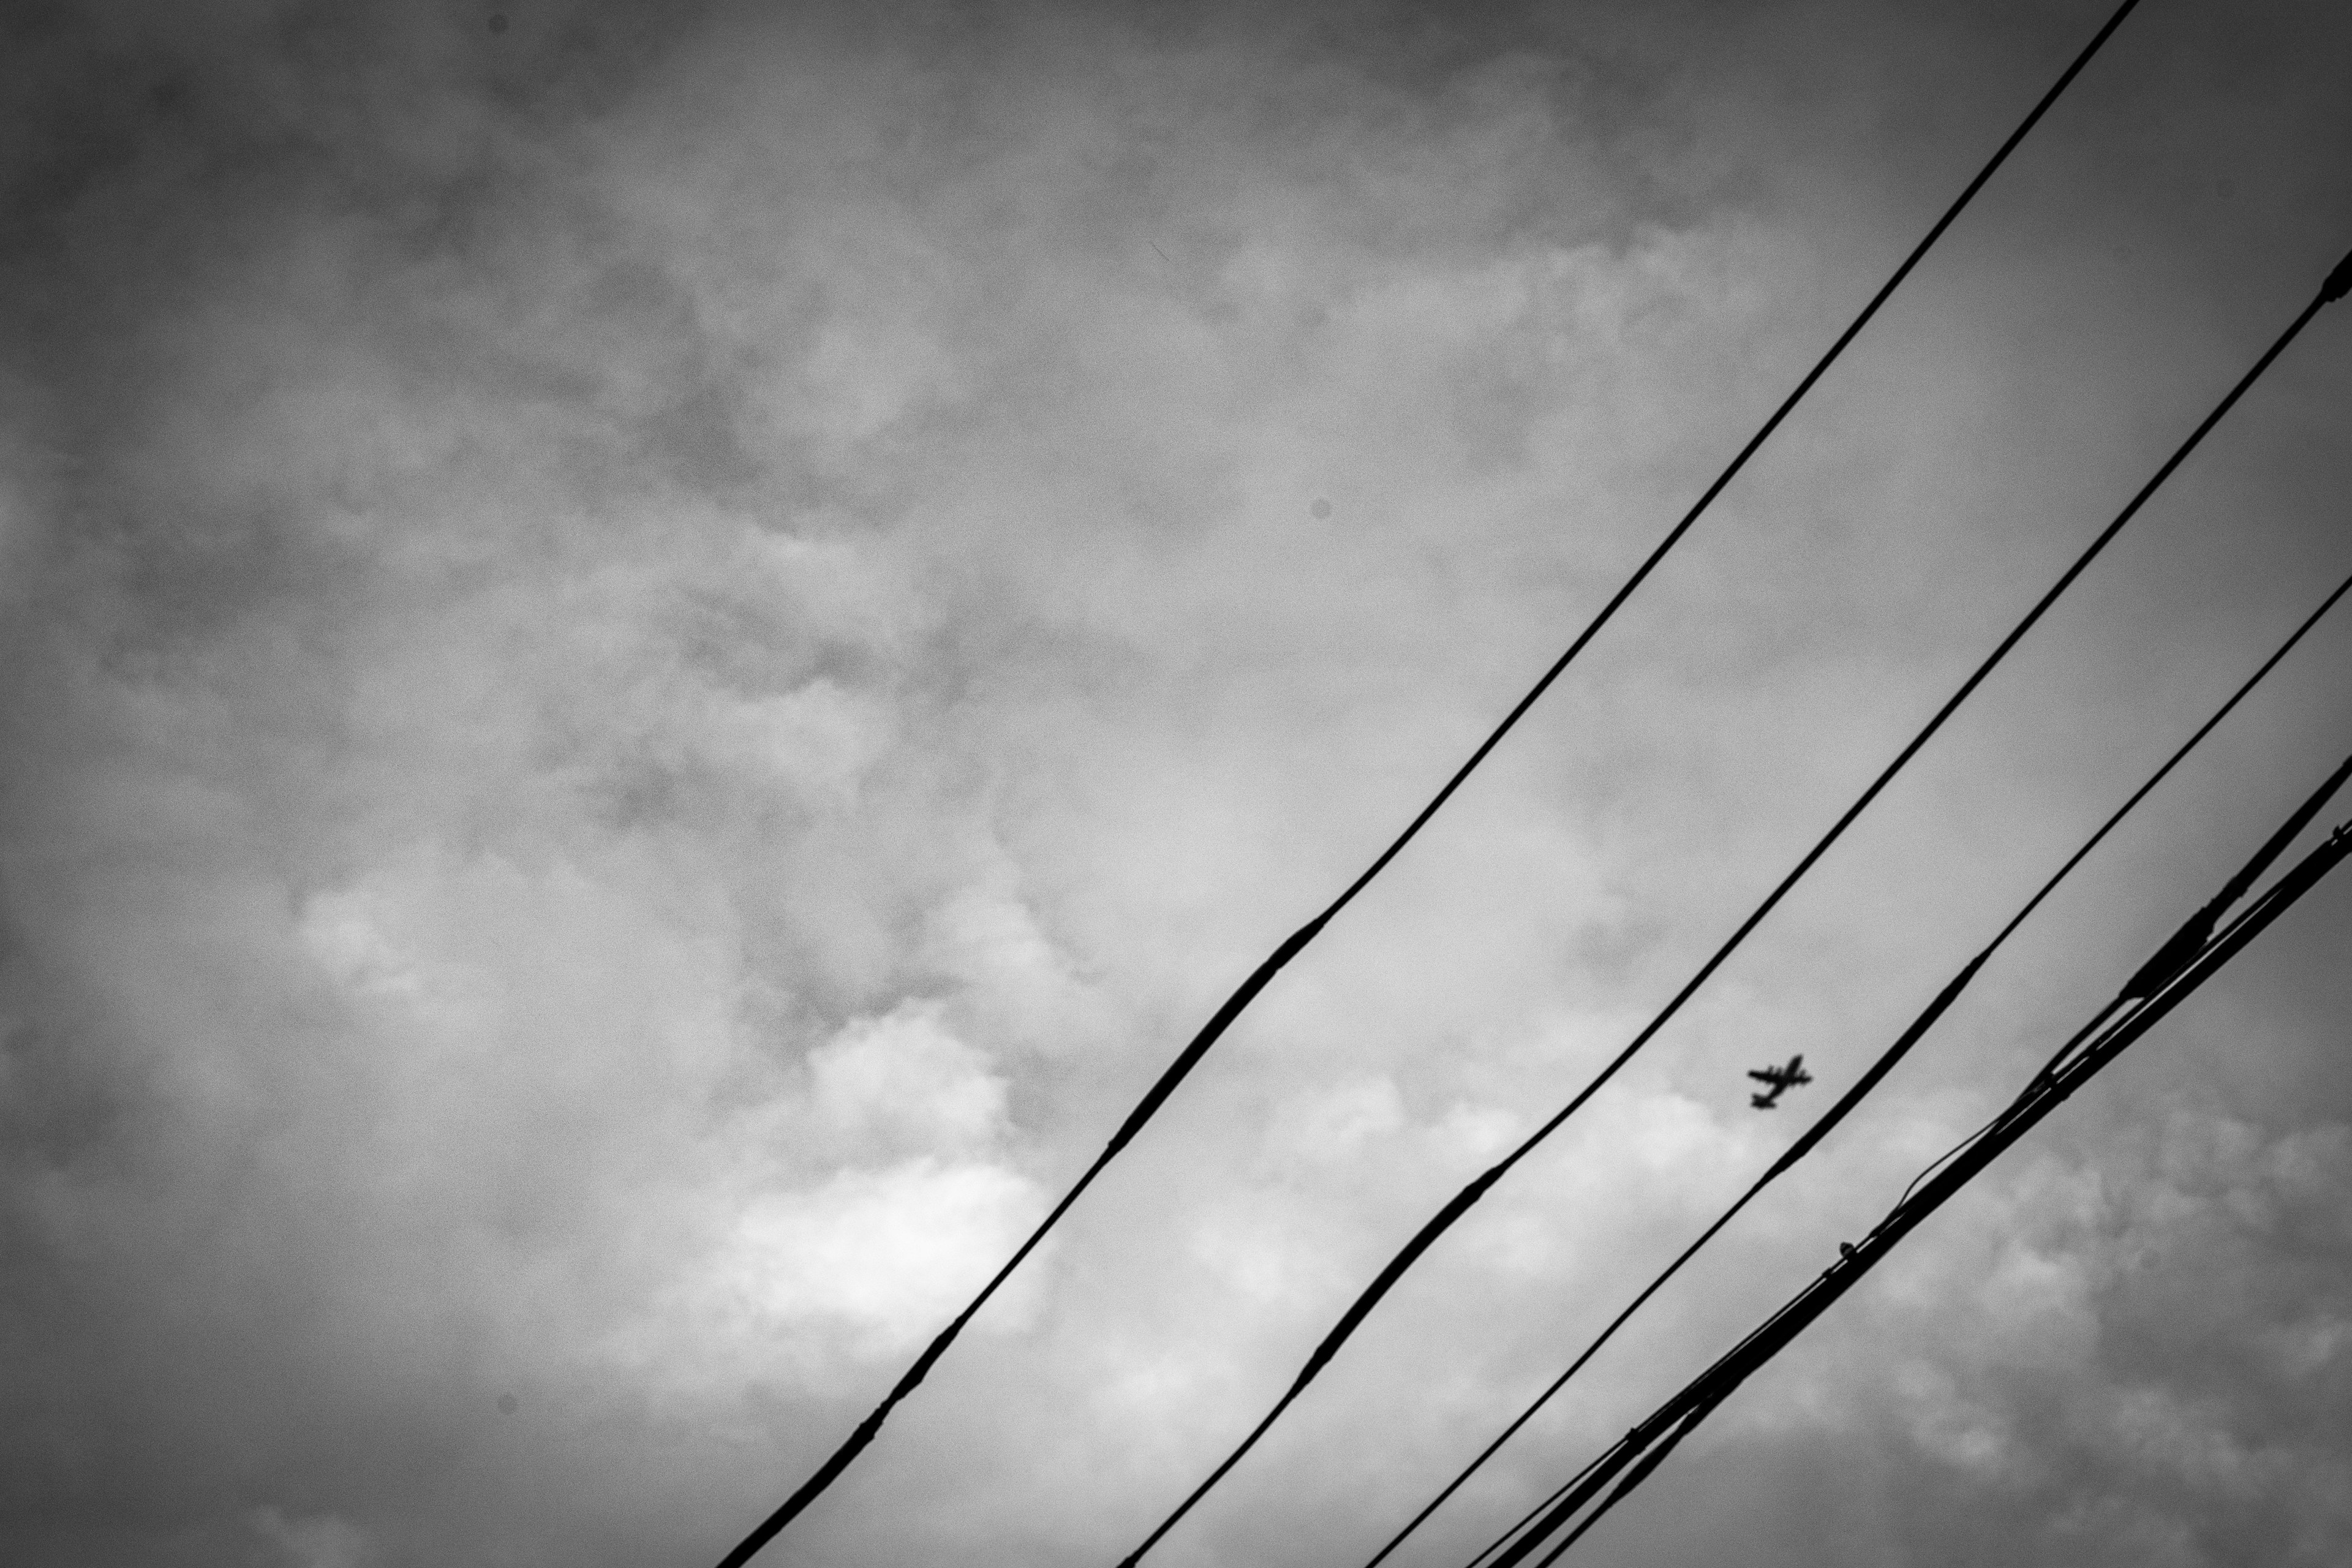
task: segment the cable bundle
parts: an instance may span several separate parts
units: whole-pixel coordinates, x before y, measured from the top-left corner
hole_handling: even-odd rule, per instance
[[[1565,1528],[1569,1532],[1540,1562],[1550,1564],[1644,1479],[1711,1412],[1890,1253],[1912,1230],[2202,984],[2352,852],[2352,819],[2342,824],[2236,917],[2216,931],[2216,923],[2318,813],[2352,772],[2348,756],[2210,902],[2180,928],[2090,1022],[2059,1049],[2008,1109],[1916,1184],[1859,1244],[1841,1244],[1839,1259],[1752,1333],[1605,1452],[1469,1566],[1514,1568]]]
[[[1762,1175],[1633,1300],[1548,1387],[1516,1417],[1364,1565],[1377,1568],[1469,1479],[1575,1376],[1631,1318],[1764,1190],[1809,1154],[1899,1063],[1960,995],[1990,959],[2111,832],[2251,693],[2352,587],[2352,577],[2347,577],[2131,795],[2108,816],[1960,970],[1834,1105],[1815,1121]]]
[[[2294,834],[2284,828],[2251,867],[2154,956],[2119,995],[2060,1050],[2017,1103],[1955,1153],[1821,1280],[1567,1487],[1496,1545],[1497,1565],[1517,1562],[1566,1525],[1614,1479],[1618,1489],[1574,1527],[1570,1542],[1649,1473],[1705,1415],[1948,1194],[2212,973],[2346,852],[2344,829],[2217,934],[2219,922]],[[876,1437],[895,1405],[913,1392],[967,1325],[1150,1121],[1256,996],[1401,853],[1655,569],[1842,353],[2138,3],[2125,1],[1835,342],[1567,648],[1368,868],[1256,967],[1169,1065],[1054,1208],[814,1474],[723,1559],[719,1568],[740,1568],[835,1481]],[[1280,1399],[1229,1455],[1119,1565],[1131,1568],[1243,1458],[1318,1375],[1395,1283],[1515,1165],[1589,1100],[1661,1030],[1901,772],[2325,305],[2352,291],[2352,256],[2346,257],[2299,315],[1866,789],[1624,1049],[1529,1138],[1463,1189],[1414,1235],[1337,1321]],[[1879,1060],[1528,1410],[1366,1566],[1379,1563],[1580,1367],[1608,1337],[1759,1192],[1800,1160],[1870,1092],[1962,994],[1993,953],[2068,873],[2352,584],[2348,580],[1953,978]],[[2308,805],[2296,830],[2318,809],[2326,791]]]
[[[1240,985],[1154,1082],[1093,1161],[1020,1247],[906,1371],[875,1408],[812,1476],[722,1559],[719,1568],[740,1568],[830,1487],[877,1435],[894,1407],[912,1393],[971,1321],[1138,1133],[1264,988],[1402,852],[1640,587],[1832,365],[2139,3],[2125,0],[1822,355],[1592,619],[1381,853],[1327,907],[1278,946]]]
[[[1618,1054],[1569,1101],[1507,1155],[1466,1185],[1416,1234],[1355,1300],[1317,1348],[1289,1389],[1220,1465],[1118,1566],[1132,1568],[1256,1443],[1313,1381],[1378,1303],[1438,1238],[1467,1214],[1502,1177],[1555,1132],[1658,1034],[1848,829],[2142,509],[2326,304],[2342,296],[2352,279],[2352,255],[2347,255],[2305,306],[1906,744],[1670,1000]],[[1898,1047],[1897,1054],[1927,1027],[1973,975],[1974,964],[1964,969]],[[1811,1145],[1801,1141],[1791,1159]]]

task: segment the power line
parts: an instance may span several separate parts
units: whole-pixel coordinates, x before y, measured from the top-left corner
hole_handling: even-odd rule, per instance
[[[1152,1116],[1264,987],[1408,845],[1655,569],[1855,338],[2139,2],[2125,0],[1824,353],[1609,601],[1388,847],[1325,909],[1276,948],[1223,1005],[1141,1099],[1094,1161],[992,1278],[923,1352],[877,1405],[803,1485],[723,1558],[719,1568],[740,1568],[821,1495],[871,1442],[896,1405],[911,1393],[971,1321]]]
[[[1630,1319],[1753,1199],[1807,1154],[1868,1095],[1950,1005],[1984,964],[2089,854],[2254,689],[2348,590],[2352,592],[2352,576],[2347,576],[2129,797],[2108,816],[2040,887],[1980,952],[1974,955],[1836,1104],[1825,1112],[1759,1179],[1626,1306],[1549,1385],[1546,1388],[1364,1565],[1376,1568],[1464,1485],[1573,1378]],[[1990,1121],[1914,1180],[1913,1187],[1967,1148],[1994,1124]],[[1495,1551],[1550,1503],[1540,1502],[1486,1550]],[[2112,1015],[2115,1003],[2094,1018],[2094,1027]]]
[[[1118,1566],[1132,1568],[1256,1443],[1314,1379],[1375,1306],[1433,1243],[1471,1209],[1503,1175],[1545,1141],[1649,1042],[1819,860],[2136,514],[2328,300],[2337,275],[2331,274],[2328,283],[2242,376],[1933,716],[1642,1031],[1570,1100],[1504,1158],[1468,1184],[1401,1249],[1316,1348],[1288,1390],[1219,1466]],[[2350,255],[2336,274],[2352,273]]]
[[[1550,1502],[1532,1526],[1492,1560],[1491,1568],[1515,1568],[1592,1501],[1613,1479],[1618,1486],[1542,1560],[1552,1563],[1615,1504],[1635,1489],[1709,1413],[1889,1253],[1910,1231],[2209,979],[2352,851],[2352,819],[2342,824],[2217,935],[2211,931],[2215,905],[2235,902],[2352,773],[2352,757],[2347,757],[2231,883],[2151,959],[2107,1007],[2125,1015],[2052,1069],[2037,1074],[1990,1130],[1912,1195],[1902,1199],[1859,1244],[1841,1244],[1839,1259],[1751,1334],[1590,1465]]]

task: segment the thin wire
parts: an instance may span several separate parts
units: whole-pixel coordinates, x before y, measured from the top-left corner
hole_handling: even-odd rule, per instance
[[[1252,1431],[1134,1551],[1122,1560],[1118,1568],[1130,1568],[1231,1470],[1311,1383],[1375,1306],[1436,1239],[1468,1212],[1501,1177],[1544,1142],[1648,1043],[1811,868],[2122,530],[2311,320],[2325,301],[2316,296],[2263,353],[1924,726],[1670,1001],[1615,1058],[1563,1107],[1502,1160],[1466,1185],[1414,1236],[1357,1299],[1310,1356],[1296,1380]]]
[[[2042,887],[1994,939],[1994,947],[2006,940],[2107,835],[2254,689],[2352,587],[2352,575],[2347,575],[2294,630],[2206,721],[2138,787]]]
[[[1522,1515],[1518,1521],[1505,1531],[1472,1560],[1466,1568],[1479,1568],[1490,1555],[1503,1549],[1517,1534],[1599,1465],[1601,1460],[1597,1458],[1586,1469],[1564,1483],[1547,1498]]]
[[[1979,1150],[1970,1169],[1957,1173],[1915,1205],[1900,1205],[1855,1248],[1851,1249],[1749,1336],[1602,1457],[1607,1464],[1587,1467],[1588,1480],[1559,1494],[1563,1501],[1493,1562],[1492,1568],[1515,1568],[1591,1499],[1609,1478],[1642,1456],[1633,1473],[1544,1557],[1538,1568],[1549,1568],[1661,1463],[1672,1447],[1749,1376],[1790,1342],[1928,1215],[1978,1175],[1998,1156],[2203,982],[2352,848],[2347,825],[2246,912],[2246,917],[2155,998],[2147,998],[2103,1035],[2099,1050],[2084,1056],[2061,1081],[2031,1083],[2009,1114],[1998,1145]]]
[[[1805,1154],[1865,1096],[1951,1003],[1978,971],[2040,905],[2274,668],[2352,587],[2348,575],[2273,649],[2263,663],[2071,854],[1851,1090],[1612,1320],[1584,1351],[1363,1566],[1377,1568],[1576,1376],[1614,1333],[1754,1198]],[[2000,1118],[1996,1115],[1915,1176],[1897,1201],[1899,1205],[1924,1180],[1991,1129]],[[1502,1533],[1469,1567],[1498,1549],[1566,1490],[1565,1486]],[[2111,1003],[2067,1043],[2036,1078],[2046,1078],[2074,1046],[2109,1016],[2116,1004]]]
[[[1239,987],[1146,1093],[1104,1149],[1009,1259],[938,1337],[845,1441],[809,1479],[722,1559],[719,1568],[740,1568],[821,1495],[872,1440],[895,1405],[912,1392],[962,1330],[1157,1110],[1263,987],[1402,852],[1656,568],[1853,342],[2139,2],[2126,0],[1829,348],[1602,608],[1387,847],[1325,910],[1280,945]]]
[[[1549,1568],[1619,1501],[1641,1485],[1731,1390],[1726,1389],[1688,1414],[1643,1455],[1603,1502],[1574,1528],[1561,1543],[1547,1555],[1538,1568]]]
[[[1908,1233],[2231,960],[2352,851],[2352,821],[2339,827],[2160,984],[2130,998],[2138,1004],[2111,1025],[2055,1080],[2037,1075],[1999,1120],[2002,1125],[1915,1202],[1906,1194],[1857,1247],[1841,1247],[1841,1259],[1581,1474],[1586,1479],[1553,1495],[1562,1501],[1495,1561],[1492,1568],[1514,1568],[1639,1452],[1666,1441],[1542,1561],[1550,1564],[1662,1461],[1667,1450],[1883,1258]],[[2231,887],[2241,890],[2326,799],[2352,774],[2349,757]]]
[[[1606,1457],[1606,1453],[1563,1483],[1544,1500],[1529,1510],[1472,1560],[1466,1568],[1480,1568],[1489,1556],[1504,1549],[1511,1541],[1594,1470]]]
[[[1384,1561],[1557,1394],[1596,1354],[1620,1327],[1718,1232],[1766,1184],[1759,1181],[1693,1243],[1598,1335],[1566,1370],[1369,1562],[1367,1568]],[[1565,1486],[1515,1523],[1472,1561],[1471,1568],[1496,1551],[1567,1490]]]

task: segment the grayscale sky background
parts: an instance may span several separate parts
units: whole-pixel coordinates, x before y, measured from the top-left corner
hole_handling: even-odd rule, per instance
[[[10,5],[0,94],[0,1559],[43,1568],[705,1568],[809,1471],[1078,1169],[1223,993],[1384,843],[1677,515],[2097,26],[2106,5],[641,5],[272,4]],[[2300,306],[2352,240],[2352,8],[2148,0],[1843,364],[1440,823],[1274,987],[771,1563],[1109,1568],[1258,1415],[1339,1309],[1433,1207],[1617,1050]],[[2337,878],[1756,1381],[1579,1552],[1595,1564],[2172,1564],[2339,1562],[2352,1537],[2352,878]],[[1426,1260],[1272,1439],[1153,1558],[1170,1568],[1353,1568],[1829,1100],[2090,827],[2352,566],[2352,314],[2316,325],[1958,721],[1654,1047]],[[2352,625],[2328,625],[2036,921],[1879,1097],[1397,1561],[1452,1565],[1822,1268],[2195,907],[2352,742]],[[1770,1116],[1748,1110],[1743,1069],[1801,1049],[1821,1079]]]

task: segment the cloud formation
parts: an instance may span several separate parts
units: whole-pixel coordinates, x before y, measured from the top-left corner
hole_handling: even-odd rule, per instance
[[[1228,988],[1408,816],[1722,463],[2098,21],[2087,9],[59,5],[11,24],[0,142],[0,1536],[11,1561],[285,1567],[712,1561],[845,1433],[1037,1217]],[[2338,145],[2351,30],[2326,7],[2253,20],[2147,8],[1705,526],[1438,825],[1287,972],[817,1510],[778,1562],[1108,1563],[1129,1548],[1286,1383],[1352,1294],[1441,1199],[1573,1090],[1706,952],[2297,307],[2351,238]],[[2351,1527],[2346,1235],[2351,891],[2331,888],[1845,1306],[1687,1447],[1590,1552],[1605,1562],[2318,1563]],[[1638,1066],[1530,1162],[1394,1298],[1261,1453],[1154,1560],[1192,1565],[1360,1562],[1782,1145],[1740,1073],[1801,1048],[1830,1093],[2347,568],[2344,323],[2326,320],[1853,839]],[[1433,1526],[1415,1562],[1479,1542],[1711,1357],[2004,1097],[2352,737],[2334,627],[2116,839],[1865,1118],[1741,1226]]]

